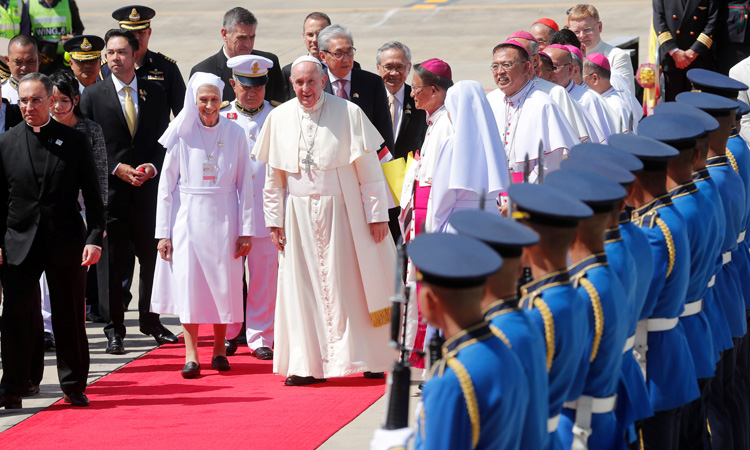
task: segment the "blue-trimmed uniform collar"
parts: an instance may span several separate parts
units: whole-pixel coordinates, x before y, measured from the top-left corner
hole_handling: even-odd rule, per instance
[[[446,341],[443,346],[443,356],[454,356],[462,349],[474,343],[482,341],[494,336],[489,323],[485,319],[461,331]]]
[[[522,287],[521,291],[524,296],[528,295],[534,292],[540,293],[539,292],[547,288],[563,284],[570,284],[570,276],[567,269],[563,269],[557,271],[551,272],[539,279],[531,282]]]
[[[636,218],[644,215],[651,211],[658,209],[665,206],[669,206],[673,204],[669,193],[664,193],[638,208],[634,209],[632,213],[631,217]]]
[[[622,240],[620,226],[616,226],[606,230],[605,235],[605,243],[620,241]],[[622,221],[622,212],[620,218]]]
[[[711,179],[710,173],[709,172],[707,168],[703,168],[693,172],[693,173],[692,177],[694,182],[695,181],[702,181],[706,180]]]
[[[684,195],[688,195],[694,193],[698,191],[698,188],[692,180],[691,181],[680,185],[675,187],[669,191],[670,196],[672,199],[680,197]]]
[[[707,167],[713,167],[718,166],[725,165],[729,164],[728,157],[725,155],[720,155],[712,157],[711,157],[707,159]]]
[[[489,320],[498,315],[507,312],[518,310],[518,300],[517,295],[513,294],[514,295],[509,296],[496,300],[489,305],[483,309],[483,313],[486,319]]]
[[[570,266],[568,270],[571,277],[574,277],[580,273],[585,273],[589,269],[593,267],[604,265],[608,265],[607,257],[605,252],[601,252],[592,254]]]

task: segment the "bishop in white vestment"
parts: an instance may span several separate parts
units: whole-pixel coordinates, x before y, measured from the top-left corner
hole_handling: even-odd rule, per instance
[[[267,165],[264,193],[265,223],[280,251],[278,289],[276,306],[274,372],[288,377],[285,384],[295,386],[319,382],[329,377],[338,377],[365,372],[365,376],[387,370],[397,355],[388,347],[390,311],[389,298],[394,291],[393,281],[396,263],[396,250],[388,228],[388,190],[377,153],[384,141],[359,107],[352,103],[323,92],[325,77],[319,62],[308,56],[297,58],[292,67],[292,81],[297,97],[279,106],[269,114],[255,144],[253,156]]]

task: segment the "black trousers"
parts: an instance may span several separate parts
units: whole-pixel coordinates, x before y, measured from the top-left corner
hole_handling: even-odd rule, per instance
[[[680,407],[672,409],[656,412],[655,415],[644,420],[642,426],[642,433],[644,448],[646,450],[680,450],[680,424],[682,412],[684,407]]]
[[[32,245],[29,256],[19,265],[3,264],[3,314],[1,350],[3,365],[3,376],[0,384],[9,394],[21,394],[27,389],[30,381],[41,381],[40,367],[37,362],[43,359],[41,300],[39,281],[42,272],[46,272],[49,289],[53,331],[55,335],[58,376],[62,390],[66,394],[85,391],[90,361],[85,324],[85,278],[86,268],[81,266],[78,257],[70,265],[61,265],[49,256],[37,238]]]
[[[732,415],[728,406],[724,403],[725,399],[724,379],[725,365],[725,357],[728,351],[724,351],[717,365],[715,375],[711,382],[709,400],[707,413],[709,426],[711,431],[711,435],[712,447],[717,450],[730,449],[734,449],[732,425]]]
[[[692,90],[692,84],[687,78],[687,71],[694,68],[701,68],[709,70],[713,70],[713,64],[710,58],[706,58],[699,56],[694,60],[692,64],[685,69],[678,69],[672,57],[667,54],[662,59],[661,64],[665,82],[664,92],[666,101],[674,101],[677,94]]]
[[[107,222],[107,235],[102,256],[106,261],[99,270],[100,300],[99,310],[102,317],[107,323],[104,329],[105,335],[109,338],[115,335],[125,338],[126,333],[124,322],[123,290],[122,283],[130,246],[132,245],[140,265],[139,282],[139,324],[142,329],[159,323],[159,315],[150,312],[152,287],[157,254],[157,241],[154,237],[155,217],[152,212],[137,208],[133,208],[126,214],[122,214],[122,218],[109,218]],[[102,281],[102,272],[106,272],[107,282]],[[107,293],[102,292],[102,286],[108,286]]]
[[[685,406],[681,419],[680,424],[681,431],[680,436],[680,449],[689,450],[710,450],[712,447],[707,425],[707,407],[709,399],[711,382],[713,378],[705,378],[703,379],[698,379],[698,383],[701,396],[697,399]]]

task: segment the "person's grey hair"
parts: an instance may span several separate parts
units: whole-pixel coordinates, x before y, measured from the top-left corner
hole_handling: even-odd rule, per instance
[[[538,54],[540,50],[538,42],[534,40],[529,40],[529,44],[532,56],[533,55]]]
[[[329,41],[334,38],[341,37],[345,37],[350,41],[350,45],[354,46],[354,42],[352,34],[347,26],[336,24],[332,24],[320,31],[318,35],[318,44],[320,51],[326,51],[330,48]]]
[[[232,34],[235,30],[236,25],[251,26],[256,26],[258,23],[257,18],[247,9],[240,7],[234,7],[225,13],[223,20],[223,27],[227,32],[228,34]]]
[[[574,53],[570,52],[572,64],[573,64],[578,67],[581,72],[582,74],[583,72],[583,63],[579,57]]]
[[[34,72],[26,75],[20,80],[19,85],[19,89],[21,84],[28,81],[38,81],[42,83],[48,95],[51,95],[53,92],[54,84],[50,77],[46,75],[39,72]]]
[[[376,58],[376,62],[379,66],[381,63],[381,53],[386,50],[395,49],[400,50],[404,52],[409,63],[411,63],[411,54],[410,50],[407,46],[400,42],[396,41],[392,41],[382,45],[377,51]]]
[[[590,73],[595,73],[601,77],[605,79],[610,80],[611,75],[611,71],[604,68],[594,63],[587,59],[584,62],[586,70]]]

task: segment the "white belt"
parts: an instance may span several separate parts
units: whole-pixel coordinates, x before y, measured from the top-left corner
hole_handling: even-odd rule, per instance
[[[707,287],[710,288],[714,286],[715,284],[716,277],[714,274],[709,281]]]
[[[647,319],[647,332],[655,332],[666,331],[675,328],[679,322],[679,318],[660,318],[656,319]]]
[[[722,260],[724,265],[730,262],[732,258],[731,252],[727,252],[722,254]]]
[[[685,317],[697,314],[701,312],[703,304],[703,299],[699,299],[699,300],[686,304],[684,312],[679,317]]]
[[[635,339],[635,335],[631,335],[626,341],[623,350],[624,355],[626,353],[634,348]]]
[[[579,401],[588,400],[590,403],[591,413],[596,414],[602,414],[612,412],[615,408],[617,395],[612,395],[611,397],[599,398],[588,396],[583,396],[578,400],[563,403],[565,408],[574,409],[578,409]]]
[[[549,418],[548,417],[547,426],[548,433],[551,433],[556,431],[559,423],[560,417],[562,415],[558,414],[556,416]]]
[[[746,234],[746,230],[740,233],[737,240],[737,243],[740,243],[744,241],[745,239]]]

